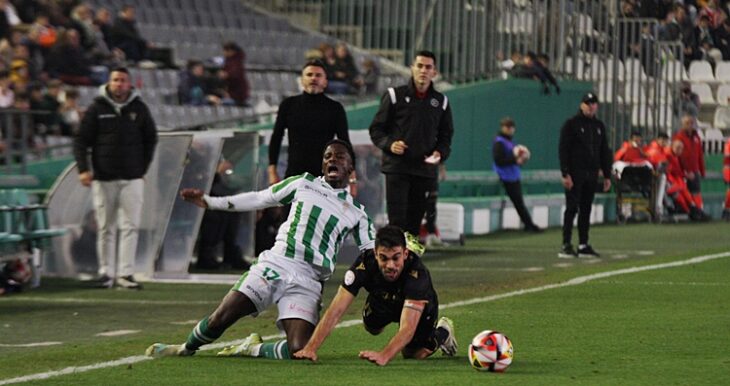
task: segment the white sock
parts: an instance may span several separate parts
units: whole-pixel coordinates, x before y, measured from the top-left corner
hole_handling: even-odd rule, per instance
[[[582,249],[587,247],[587,244],[580,244],[579,247],[579,249]]]

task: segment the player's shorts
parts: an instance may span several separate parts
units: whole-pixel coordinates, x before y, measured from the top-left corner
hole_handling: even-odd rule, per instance
[[[699,194],[701,191],[701,185],[699,173],[697,171],[695,178],[691,180],[687,179],[687,182],[686,180],[688,190],[693,194]]]
[[[283,319],[303,319],[314,325],[318,324],[322,290],[322,283],[315,279],[315,274],[312,268],[305,263],[276,255],[270,251],[265,251],[260,255],[257,263],[253,264],[248,272],[244,273],[232,289],[240,292],[247,296],[254,304],[257,310],[252,316],[256,316],[273,304],[277,304],[278,312],[277,324]]]
[[[369,331],[377,331],[381,330],[390,323],[399,323],[402,309],[393,305],[375,296],[369,295],[363,309],[363,322]],[[435,336],[435,325],[438,319],[438,304],[432,304],[428,303],[422,314],[412,340],[406,346],[407,349],[415,349],[426,348],[434,352],[438,346]]]

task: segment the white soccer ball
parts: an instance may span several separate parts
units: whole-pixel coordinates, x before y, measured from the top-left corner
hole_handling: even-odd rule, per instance
[[[525,161],[529,160],[531,155],[531,154],[529,150],[526,146],[522,145],[516,145],[513,149],[513,153],[516,159],[517,158],[521,158]]]
[[[514,352],[512,343],[508,337],[498,331],[485,330],[475,336],[469,346],[468,353],[468,358],[472,367],[479,371],[504,372],[512,363]]]

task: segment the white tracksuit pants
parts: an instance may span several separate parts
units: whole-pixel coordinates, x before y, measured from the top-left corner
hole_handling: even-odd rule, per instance
[[[103,275],[125,276],[134,274],[135,261],[138,239],[138,231],[141,220],[143,200],[144,183],[143,179],[133,179],[135,180],[92,181],[92,192],[98,230],[97,236],[98,274]],[[116,243],[117,237],[117,227],[120,231],[119,246],[117,253]],[[110,268],[110,264],[118,264],[115,266]]]

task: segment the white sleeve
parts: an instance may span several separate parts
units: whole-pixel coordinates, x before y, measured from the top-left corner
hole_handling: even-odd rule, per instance
[[[231,196],[213,197],[206,195],[203,198],[207,204],[209,209],[231,211],[248,211],[289,204],[293,201],[297,189],[300,185],[304,175],[290,177],[264,190],[252,192],[246,192]]]

